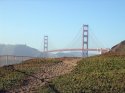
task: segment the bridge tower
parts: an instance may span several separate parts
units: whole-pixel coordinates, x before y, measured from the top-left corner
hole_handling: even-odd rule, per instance
[[[44,52],[47,52],[48,50],[48,36],[44,36]]]
[[[44,36],[44,57],[48,57],[48,36]]]
[[[82,48],[82,56],[84,57],[88,57],[88,50],[84,51],[84,49],[88,49],[88,41],[89,33],[88,35],[89,26],[87,25],[83,25],[83,39],[82,43],[83,41]]]

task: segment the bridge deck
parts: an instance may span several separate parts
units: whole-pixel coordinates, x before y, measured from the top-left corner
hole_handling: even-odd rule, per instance
[[[107,52],[111,49],[105,48],[107,49],[101,49],[103,48],[99,49],[98,48],[96,49],[63,49],[51,50],[45,51],[48,52],[57,52],[70,51],[103,51]]]

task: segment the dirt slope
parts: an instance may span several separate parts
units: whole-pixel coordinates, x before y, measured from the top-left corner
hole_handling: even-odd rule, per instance
[[[27,77],[24,81],[24,84],[18,88],[16,88],[12,90],[10,90],[10,93],[37,93],[36,90],[40,87],[46,85],[44,84],[48,84],[46,83],[52,79],[52,78],[62,75],[69,73],[70,73],[77,64],[77,62],[81,59],[64,59],[63,62],[57,63],[56,65],[46,66],[41,68],[44,69],[40,71],[33,75],[33,76],[37,77],[37,79],[31,76]]]

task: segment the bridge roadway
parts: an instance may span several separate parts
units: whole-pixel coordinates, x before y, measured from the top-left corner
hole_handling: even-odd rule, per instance
[[[111,49],[105,48],[106,49],[102,48],[92,49],[82,49],[79,48],[75,49],[63,49],[51,50],[45,51],[48,52],[57,52],[70,51],[94,51],[103,52],[107,52]]]

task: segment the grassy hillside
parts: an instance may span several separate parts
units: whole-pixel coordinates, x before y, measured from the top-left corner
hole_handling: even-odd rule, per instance
[[[67,75],[63,76],[61,76],[52,80],[52,85],[54,85],[57,90],[62,93],[124,93],[125,91],[125,56],[123,55],[109,54],[105,54],[107,55],[98,56],[87,58],[84,59],[80,61],[78,65],[73,72]],[[39,93],[50,93],[51,90],[46,87],[42,88],[40,88]]]
[[[50,82],[49,80],[49,86],[52,86],[53,88],[54,89],[60,93],[124,93],[125,91],[125,55],[124,55],[108,53],[100,56],[91,57],[87,58],[81,60],[76,67],[71,73],[61,76],[55,78]],[[21,71],[26,73],[26,74],[13,70],[13,68],[9,67],[1,67],[0,70],[0,92],[3,90],[11,90],[16,87],[17,89],[21,87],[19,86],[25,86],[25,81],[28,76],[28,75],[32,75],[37,72],[37,73],[41,71],[42,73],[42,70],[49,66],[53,69],[52,64],[53,66],[56,64],[61,61],[58,59],[59,60],[50,59],[46,60],[42,59],[31,59],[33,60],[29,60],[21,64],[15,65],[13,65],[14,69]],[[48,85],[46,86],[37,88],[38,89],[36,93],[53,93],[52,91]],[[60,63],[61,66],[60,67],[63,65],[61,64]]]
[[[23,86],[25,78],[26,78],[29,76],[27,75],[31,75],[39,71],[42,71],[44,66],[45,69],[46,66],[53,65],[59,62],[59,60],[49,59],[44,60],[46,59],[32,59],[27,61],[26,61],[21,64],[13,65],[12,66],[0,67],[0,93],[4,90],[11,90],[16,87],[17,88],[21,86]],[[12,69],[16,69],[18,71],[16,71]],[[22,71],[24,73],[21,73]],[[21,72],[19,72],[20,70]]]

